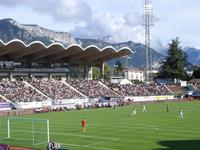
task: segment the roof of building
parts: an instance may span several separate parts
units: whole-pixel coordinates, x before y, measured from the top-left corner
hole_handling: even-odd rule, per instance
[[[53,43],[49,45],[46,45],[40,41],[36,41],[29,43],[31,44],[26,44],[22,41],[18,39],[15,39],[5,43],[1,40],[0,41],[0,61],[4,61],[25,62],[48,63],[62,63],[80,64],[84,64],[97,65],[110,59],[116,58],[122,56],[128,55],[129,54],[133,52],[130,48],[126,47],[121,48],[117,50],[113,47],[111,46],[107,46],[103,48],[100,48],[94,45],[86,46],[88,47],[84,48],[77,44],[73,44],[67,47],[66,47],[59,43]]]

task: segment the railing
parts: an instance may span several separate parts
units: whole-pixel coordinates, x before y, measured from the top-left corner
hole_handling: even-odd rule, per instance
[[[46,72],[44,73],[48,72],[52,72],[63,73],[69,72],[69,69],[67,68],[11,68],[7,69],[3,68],[1,70],[0,68],[1,72],[14,72],[18,73],[17,72],[27,73],[38,72],[36,73],[40,72],[42,73]]]

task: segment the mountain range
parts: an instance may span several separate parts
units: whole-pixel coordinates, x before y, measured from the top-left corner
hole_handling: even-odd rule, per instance
[[[191,47],[185,47],[183,50],[187,53],[187,57],[188,61],[194,65],[199,65],[200,63],[200,49],[198,49]]]
[[[81,43],[82,47],[86,47],[92,44],[97,46],[101,48],[102,48],[106,46],[112,46],[116,49],[119,49],[123,47],[128,47],[134,52],[128,56],[128,66],[133,67],[144,67],[145,65],[145,45],[144,45],[140,43],[135,43],[131,41],[119,43],[111,43],[96,39],[84,39],[76,38],[76,40],[80,45]],[[156,68],[160,66],[158,62],[160,62],[164,57],[163,55],[152,49],[153,62],[154,67],[156,67]],[[115,65],[116,61],[118,60],[124,64],[125,64],[125,58],[123,57],[119,58],[118,58],[108,61],[108,62],[111,66]]]
[[[77,38],[73,37],[73,35],[67,32],[59,32],[51,30],[41,27],[37,25],[23,24],[21,24],[14,20],[10,18],[6,18],[8,19],[4,19],[0,20],[0,38],[2,41],[7,42],[14,39],[19,39],[23,41],[24,43],[28,44],[32,42],[37,40],[42,42],[46,45],[50,45],[51,43],[58,42],[64,45],[64,46],[68,46],[72,44],[79,44],[83,47],[86,47],[90,45],[95,45],[101,48],[105,47],[106,46],[112,46],[117,49],[119,49],[122,47],[129,47],[135,53],[132,53],[129,57],[128,61],[128,65],[132,67],[143,67],[145,64],[145,47],[143,44],[139,43],[135,43],[131,41],[118,43],[113,43],[107,42],[103,40],[97,39],[87,39]],[[200,64],[200,50],[196,50],[195,48],[191,48],[187,47],[185,50],[188,54],[188,58],[191,63],[198,64]],[[154,67],[158,67],[160,64],[160,62],[165,56],[159,53],[153,49],[150,50],[152,50],[153,62]],[[115,61],[120,60],[123,64],[125,60],[125,58],[119,58],[112,60],[108,61],[108,63],[112,66],[117,62]]]

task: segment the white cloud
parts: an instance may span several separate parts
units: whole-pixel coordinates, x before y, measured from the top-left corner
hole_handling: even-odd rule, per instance
[[[76,37],[89,38],[98,38],[109,37],[109,40],[118,42],[131,40],[135,42],[140,42],[144,43],[144,30],[141,25],[142,23],[141,10],[143,1],[131,0],[59,0],[0,0],[0,9],[4,12],[0,14],[0,18],[10,17],[15,19],[21,23],[32,23],[41,25],[44,27],[54,29],[61,31],[67,31],[71,30]],[[154,19],[155,23],[151,30],[151,46],[159,50],[168,47],[168,43],[178,35],[183,46],[189,46],[200,47],[199,36],[200,38],[200,29],[199,31],[200,21],[198,15],[200,11],[199,7],[200,1],[193,1],[193,2],[186,0],[169,0],[165,1],[157,0],[153,0],[153,3],[155,18]],[[155,17],[159,16],[159,18]]]
[[[7,7],[16,7],[21,6],[28,7],[38,13],[42,14],[46,14],[52,17],[54,20],[59,21],[73,23],[85,22],[91,19],[92,15],[92,12],[90,8],[86,3],[81,0],[43,0],[39,1],[35,0],[1,0],[0,3],[1,4]]]
[[[126,41],[131,40],[137,42],[143,42],[143,30],[141,26],[141,20],[140,15],[136,14],[132,12],[126,12],[125,14],[121,13],[117,15],[108,11],[103,12],[99,10],[92,11],[92,9],[86,2],[88,1],[80,0],[43,0],[39,1],[35,0],[13,0],[15,1],[7,0],[1,0],[0,3],[1,4],[8,7],[15,7],[22,6],[27,7],[39,14],[44,14],[52,17],[56,22],[59,21],[75,25],[74,29],[72,32],[75,36],[79,37],[88,38],[102,38],[109,35],[109,41],[116,42]]]
[[[142,18],[140,14],[136,13],[131,10],[120,12],[118,8],[115,7],[119,4],[115,2],[117,1],[112,1],[112,6],[113,6],[111,10],[106,10],[102,11],[102,8],[97,10],[92,7],[87,4],[87,0],[40,0],[42,1],[34,0],[0,0],[0,4],[10,8],[11,7],[24,7],[29,8],[33,11],[39,14],[43,14],[52,17],[58,26],[58,22],[63,22],[67,25],[74,24],[74,30],[72,27],[72,32],[76,37],[89,38],[95,38],[97,39],[107,37],[110,42],[116,42],[131,41],[144,43],[144,30],[142,26]],[[126,5],[122,0],[120,5]],[[116,9],[119,13],[116,13]],[[133,11],[138,11],[134,9]],[[93,12],[92,9],[93,8]]]
[[[137,14],[132,12],[129,12],[125,14],[124,17],[126,24],[130,26],[137,26],[142,24],[142,15],[141,14]]]
[[[136,42],[143,42],[143,29],[140,24],[139,21],[140,20],[131,20],[132,15],[118,16],[113,15],[111,12],[101,13],[96,12],[93,16],[93,19],[89,22],[87,23],[85,27],[78,27],[78,26],[71,32],[76,36],[80,37],[93,38],[102,38],[106,36],[109,36],[109,41],[115,42],[130,41],[130,40]]]
[[[0,3],[3,5],[10,7],[14,7],[18,5],[27,4],[29,1],[25,0],[1,0]],[[32,0],[30,0],[31,3]]]

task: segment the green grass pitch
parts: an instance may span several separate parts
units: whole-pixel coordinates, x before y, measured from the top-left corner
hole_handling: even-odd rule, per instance
[[[134,105],[137,109],[137,114],[133,116],[130,116],[133,106],[119,107],[115,109],[109,108],[105,108],[73,111],[44,113],[32,115],[18,116],[19,117],[49,119],[50,123],[50,139],[59,143],[62,143],[62,147],[72,150],[200,150],[200,101],[196,101],[192,102],[177,102],[154,104],[146,104],[147,112],[142,112],[142,105]],[[30,132],[21,133],[17,133],[19,136],[24,138],[23,140],[15,138],[13,139],[1,139],[0,143],[7,143],[22,146],[32,147],[43,150],[46,150],[46,144],[41,144],[33,145],[31,141],[28,140],[32,138],[31,130]],[[87,117],[88,126],[85,133],[82,132],[81,125],[81,120],[83,117]],[[22,130],[26,128],[32,130],[27,127],[21,123],[15,125],[15,128]],[[179,114],[178,111],[181,106],[183,109],[184,115],[183,119],[179,118]],[[42,135],[38,135],[38,139],[43,139]],[[169,107],[169,112],[166,111],[167,103]],[[11,135],[16,134],[11,131]]]

